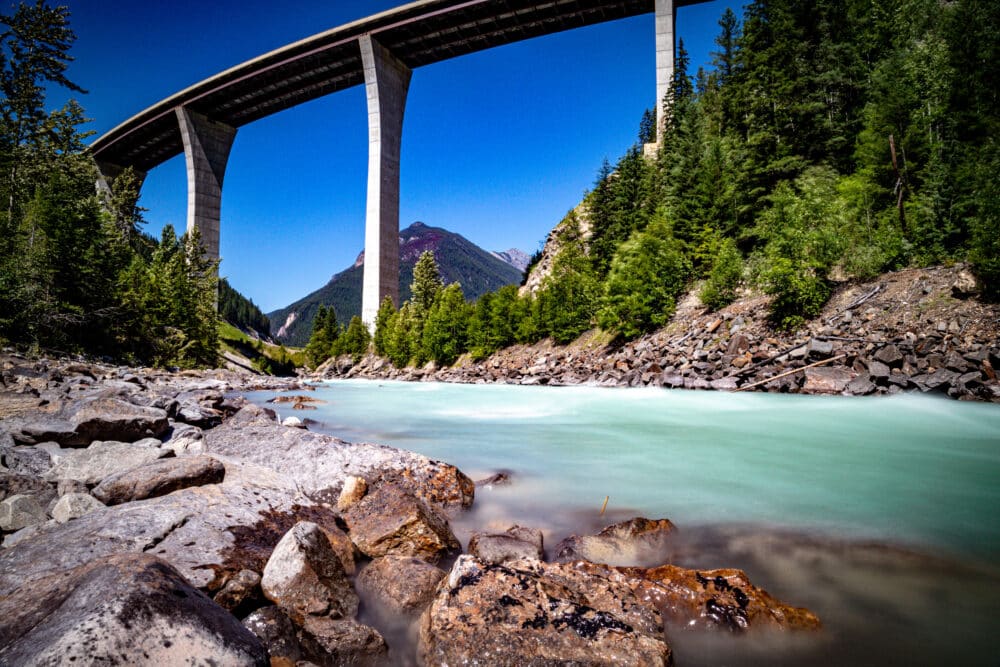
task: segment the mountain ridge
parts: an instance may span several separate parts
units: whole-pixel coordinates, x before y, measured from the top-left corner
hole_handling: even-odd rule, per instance
[[[429,250],[434,252],[444,284],[459,282],[467,299],[474,300],[486,292],[494,291],[507,284],[519,284],[523,271],[515,265],[478,246],[459,234],[418,221],[399,231],[400,251],[400,301],[409,299],[414,265],[422,252]],[[333,275],[326,284],[287,306],[268,313],[274,338],[285,344],[296,346],[305,345],[311,332],[313,319],[320,305],[333,306],[339,322],[344,325],[355,315],[360,315],[364,253],[362,249],[352,265]],[[510,249],[511,258],[516,259],[515,249]]]

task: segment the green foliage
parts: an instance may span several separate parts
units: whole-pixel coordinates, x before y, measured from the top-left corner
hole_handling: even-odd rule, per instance
[[[341,334],[340,326],[337,321],[336,312],[332,306],[328,308],[324,305],[320,305],[313,320],[313,330],[305,349],[306,357],[310,365],[314,368],[319,366],[324,361],[337,352],[334,348]]]
[[[537,296],[537,332],[543,336],[549,336],[559,344],[569,343],[593,325],[601,291],[601,284],[596,276],[593,264],[583,252],[579,227],[569,220],[562,235],[562,248],[554,259],[552,272],[543,282]]]
[[[471,310],[466,302],[460,284],[452,283],[443,289],[436,297],[425,319],[421,342],[423,349],[423,356],[441,365],[450,365],[466,350],[469,314]]]
[[[268,337],[270,330],[270,321],[255,304],[229,285],[227,279],[223,278],[219,281],[218,313],[221,318],[241,328],[255,331],[261,336]]]
[[[736,298],[736,291],[743,277],[744,267],[742,255],[731,237],[721,240],[716,254],[712,262],[712,267],[699,295],[700,301],[713,310],[717,310],[731,303]]]
[[[375,330],[373,336],[373,344],[377,355],[386,356],[388,347],[387,343],[390,324],[396,311],[391,296],[387,295],[382,301],[377,312],[375,322]]]
[[[969,257],[974,271],[982,286],[984,297],[994,301],[1000,301],[1000,182],[997,178],[1000,168],[1000,139],[985,147],[982,153],[983,158],[975,200],[977,212],[972,224],[972,234],[971,249]]]
[[[371,336],[367,328],[360,317],[356,315],[351,318],[347,328],[338,338],[335,344],[337,354],[350,354],[356,364],[368,350],[369,345],[371,341]]]
[[[664,325],[674,312],[677,297],[685,287],[691,268],[664,217],[660,215],[644,230],[636,233],[618,248],[605,285],[605,291],[597,320],[603,329],[618,333],[629,339]]]
[[[412,302],[422,314],[428,312],[443,286],[439,269],[432,251],[425,251],[419,257],[414,267],[413,280],[411,284]]]

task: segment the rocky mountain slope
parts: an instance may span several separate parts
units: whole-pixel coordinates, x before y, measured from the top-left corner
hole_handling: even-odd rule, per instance
[[[348,363],[330,364],[325,372],[330,375],[466,382],[567,385],[589,383],[610,386],[654,386],[676,388],[860,395],[897,393],[903,391],[937,392],[961,399],[1000,401],[1000,305],[985,303],[975,297],[975,281],[962,265],[897,271],[865,283],[845,283],[838,288],[820,315],[793,333],[774,329],[767,320],[768,297],[752,293],[715,313],[699,303],[694,290],[680,304],[674,317],[663,329],[622,345],[592,331],[568,346],[557,346],[547,340],[531,346],[513,346],[477,363],[467,356],[450,368],[396,369],[383,360],[370,357],[354,368]]]
[[[416,222],[400,232],[400,300],[409,299],[414,264],[424,251],[433,251],[445,283],[459,282],[467,299],[474,300],[483,294],[521,281],[522,270],[459,235],[444,229]],[[345,324],[355,315],[360,315],[364,252],[362,251],[352,266],[334,275],[326,285],[284,308],[268,313],[272,326],[272,335],[282,343],[295,346],[304,345],[308,340],[312,327],[312,321],[320,305],[334,306],[339,322]]]

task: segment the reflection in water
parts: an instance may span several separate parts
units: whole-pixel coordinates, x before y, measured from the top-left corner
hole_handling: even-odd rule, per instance
[[[914,396],[858,399],[699,392],[352,382],[333,382],[315,393],[329,403],[310,415],[320,423],[312,428],[349,440],[384,442],[453,463],[476,480],[502,469],[511,470],[511,485],[477,489],[476,507],[452,520],[456,534],[465,545],[472,531],[501,530],[515,523],[543,528],[548,550],[567,535],[593,533],[609,523],[639,515],[670,518],[681,528],[664,559],[695,568],[737,567],[745,570],[753,582],[788,603],[811,608],[823,619],[825,631],[818,637],[782,635],[747,638],[669,630],[678,665],[998,664],[1000,595],[1000,408]],[[605,495],[612,496],[605,516],[598,515]],[[260,403],[272,395],[261,393],[249,396]]]

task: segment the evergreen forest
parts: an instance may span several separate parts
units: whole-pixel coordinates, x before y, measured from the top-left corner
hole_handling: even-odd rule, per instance
[[[775,328],[792,330],[819,313],[836,283],[868,279],[891,269],[968,261],[986,299],[1000,298],[1000,54],[1000,4],[990,0],[888,0],[876,3],[856,0],[758,0],[747,5],[741,18],[729,10],[721,17],[711,70],[691,72],[683,43],[678,45],[674,80],[664,104],[667,118],[663,141],[647,152],[657,133],[654,109],[642,114],[637,141],[614,165],[605,161],[582,205],[570,212],[549,237],[549,246],[559,249],[540,288],[524,294],[509,286],[467,303],[458,284],[441,285],[429,256],[414,274],[413,297],[397,310],[387,300],[379,313],[373,337],[375,350],[398,366],[431,361],[448,365],[467,351],[476,359],[514,343],[532,343],[547,337],[566,344],[595,326],[621,338],[633,338],[667,323],[681,294],[697,285],[702,303],[716,310],[731,302],[744,287],[772,295],[770,315]]]

